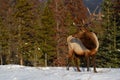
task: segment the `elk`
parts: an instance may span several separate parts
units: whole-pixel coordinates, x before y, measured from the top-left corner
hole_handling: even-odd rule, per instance
[[[68,49],[68,54],[67,58],[68,56],[67,70],[69,70],[69,63],[73,56],[74,56],[74,60],[78,71],[80,71],[78,64],[79,55],[80,56],[85,56],[85,57],[87,64],[87,71],[89,71],[90,60],[90,56],[92,60],[91,59],[91,63],[92,63],[94,68],[94,72],[97,72],[96,67],[96,62],[95,64],[96,58],[96,54],[98,50],[99,46],[99,42],[97,37],[95,33],[88,30],[87,28],[95,18],[94,19],[95,10],[94,13],[91,14],[88,8],[89,15],[90,15],[88,19],[88,23],[85,23],[84,19],[83,22],[83,26],[81,26],[78,24],[76,24],[74,23],[75,26],[79,27],[77,32],[74,34],[67,37],[68,48],[69,50]],[[98,7],[95,9],[96,10]]]
[[[94,32],[84,31],[80,31],[78,32],[73,35],[68,36],[67,40],[69,52],[68,55],[68,62],[67,66],[68,64],[67,70],[69,70],[69,62],[74,54],[75,56],[80,56],[84,55],[87,62],[87,71],[89,71],[89,62],[90,64],[89,60],[90,56],[92,57],[92,61],[94,68],[94,72],[97,72],[96,69],[95,56],[98,50],[99,44],[98,39],[95,33]],[[77,60],[78,62],[78,57],[76,57],[75,61],[76,65],[78,71],[80,71],[80,70],[77,63],[78,63]]]

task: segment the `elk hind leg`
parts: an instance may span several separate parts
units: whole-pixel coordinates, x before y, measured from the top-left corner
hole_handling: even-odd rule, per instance
[[[92,63],[94,70],[95,73],[97,73],[96,66],[96,61],[95,63],[96,59],[96,56],[94,55],[92,55]]]
[[[87,64],[87,71],[89,71],[89,63],[90,65],[89,59],[89,55],[85,55],[86,60]]]

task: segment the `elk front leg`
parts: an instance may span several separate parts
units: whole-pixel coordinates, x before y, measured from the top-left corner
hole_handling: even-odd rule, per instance
[[[79,57],[75,55],[74,58],[74,60],[77,70],[80,72],[78,61],[79,61]]]
[[[69,50],[69,52],[67,58],[67,70],[69,70],[69,62],[71,61],[73,53],[73,50]]]

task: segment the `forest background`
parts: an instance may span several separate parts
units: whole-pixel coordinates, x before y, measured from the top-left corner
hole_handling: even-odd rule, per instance
[[[65,66],[67,61],[66,56],[68,52],[67,44],[66,39],[68,35],[75,33],[77,29],[75,25],[73,25],[73,22],[79,23],[81,26],[81,20],[84,19],[88,19],[89,15],[87,10],[82,0],[0,0],[0,63],[1,65],[10,64],[18,64],[28,66]],[[100,47],[98,52],[97,55],[97,67],[120,67],[120,1],[118,0],[103,0],[98,6],[100,9],[96,12],[95,13],[94,9],[90,9],[93,15],[93,12],[94,14],[95,15],[91,17],[95,19],[92,22],[93,25],[90,26],[90,30],[94,31],[97,35],[100,43]]]

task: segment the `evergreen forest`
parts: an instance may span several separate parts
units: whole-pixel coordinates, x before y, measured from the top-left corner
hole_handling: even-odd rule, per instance
[[[101,4],[99,5],[100,9],[96,14],[93,9],[91,14],[89,11],[88,11],[82,0],[0,0],[0,64],[3,65],[12,64],[16,64],[28,66],[66,66],[68,50],[68,48],[66,40],[68,36],[75,33],[78,29],[73,23],[80,24],[78,25],[83,25],[83,19],[87,23],[91,22],[91,24],[88,29],[96,33],[99,40],[100,46],[98,52],[96,56],[96,61],[97,67],[112,67],[116,68],[120,67],[120,1],[118,0],[103,0]]]

